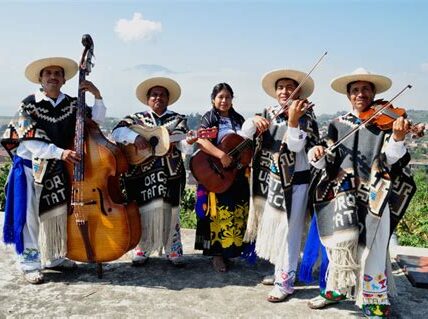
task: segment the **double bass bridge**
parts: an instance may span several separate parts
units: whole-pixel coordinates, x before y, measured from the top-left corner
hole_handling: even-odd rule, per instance
[[[71,206],[80,206],[80,207],[88,205],[95,205],[96,203],[96,201],[94,200],[90,200],[92,201],[82,202],[71,202]]]

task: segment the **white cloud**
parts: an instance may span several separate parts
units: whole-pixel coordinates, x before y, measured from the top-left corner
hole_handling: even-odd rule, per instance
[[[150,39],[157,33],[162,32],[162,23],[148,20],[144,20],[141,13],[135,12],[131,20],[123,19],[117,20],[114,31],[118,34],[119,38],[126,42],[133,41],[142,40],[146,40]]]
[[[421,69],[424,71],[428,72],[428,63],[422,63],[421,65]]]

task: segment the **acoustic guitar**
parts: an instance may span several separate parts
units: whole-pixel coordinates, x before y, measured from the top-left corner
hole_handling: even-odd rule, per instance
[[[147,127],[140,125],[131,125],[129,128],[145,138],[149,145],[149,147],[145,149],[137,149],[134,144],[122,145],[122,148],[129,163],[133,165],[141,164],[143,162],[154,156],[163,156],[168,153],[170,147],[170,143],[178,142],[187,138],[187,134],[176,134],[170,135],[167,129],[163,126],[153,127]],[[190,135],[193,137],[204,138],[217,138],[218,129],[214,127],[215,128],[199,129],[195,131],[190,131]]]
[[[243,169],[249,165],[252,159],[253,153],[253,149],[252,140],[243,137],[237,134],[232,133],[225,136],[217,147],[233,158],[232,162],[230,166],[226,168],[223,167],[219,159],[206,153],[201,150],[199,150],[191,157],[189,165],[191,171],[196,180],[205,187],[208,191],[216,193],[222,193],[228,190],[232,185],[237,175],[239,170]]]

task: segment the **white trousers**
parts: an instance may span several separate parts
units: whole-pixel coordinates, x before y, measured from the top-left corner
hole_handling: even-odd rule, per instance
[[[283,292],[290,294],[294,292],[294,285],[296,274],[297,265],[301,248],[301,242],[304,226],[305,216],[307,211],[308,189],[308,184],[292,185],[292,201],[290,217],[286,221],[288,224],[287,231],[285,232],[283,237],[277,239],[284,241],[279,245],[281,247],[277,261],[275,264],[275,285],[280,287]]]

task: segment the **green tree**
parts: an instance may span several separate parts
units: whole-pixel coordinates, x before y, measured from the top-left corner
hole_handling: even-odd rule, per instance
[[[196,198],[195,190],[189,187],[188,186],[185,190],[181,203],[180,212],[180,219],[181,227],[184,228],[188,228],[195,229],[196,227],[197,222],[195,210],[194,210]]]

